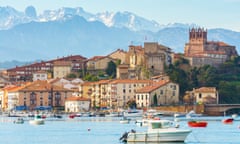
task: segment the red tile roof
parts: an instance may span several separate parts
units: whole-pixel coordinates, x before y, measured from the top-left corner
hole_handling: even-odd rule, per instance
[[[74,97],[69,97],[65,100],[68,101],[91,101],[91,99],[80,97],[72,96]]]
[[[163,86],[169,83],[171,81],[167,80],[161,80],[163,81],[156,82],[155,81],[152,85],[144,87],[135,91],[138,93],[148,93],[153,91],[154,90],[158,89],[158,88]]]

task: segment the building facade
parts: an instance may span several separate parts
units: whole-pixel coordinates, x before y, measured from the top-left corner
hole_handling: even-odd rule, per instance
[[[91,100],[89,99],[84,98],[80,97],[78,97],[72,96],[74,97],[70,97],[66,99],[65,104],[65,112],[85,112],[90,110],[90,104]]]
[[[151,85],[145,87],[136,91],[136,103],[138,108],[144,108],[142,107],[149,108],[153,106],[167,105],[171,105],[178,104],[179,102],[179,85],[168,80],[160,80],[162,81],[155,82]]]
[[[7,77],[9,81],[13,82],[20,81],[32,81],[33,75],[35,73],[39,71],[52,72],[53,72],[53,63],[57,61],[67,61],[72,63],[71,71],[74,72],[75,72],[86,69],[85,68],[85,61],[88,59],[84,57],[79,55],[73,55],[65,57],[55,59],[53,60],[37,62],[35,63],[23,66],[16,66],[15,68],[7,69],[6,76]]]
[[[187,58],[192,66],[196,66],[197,67],[209,64],[213,66],[217,66],[222,63],[229,59],[238,55],[235,46],[232,46],[227,44],[223,42],[221,42],[207,41],[207,30],[206,30],[202,28],[192,28],[189,32],[189,43],[185,43],[184,54],[185,58]]]
[[[18,91],[19,93],[19,102],[17,106],[22,106],[26,107],[30,110],[35,110],[36,107],[42,106],[51,107],[55,109],[64,109],[65,101],[68,97],[72,96],[73,91],[68,89],[51,84],[49,82],[45,81],[36,81],[26,86]]]

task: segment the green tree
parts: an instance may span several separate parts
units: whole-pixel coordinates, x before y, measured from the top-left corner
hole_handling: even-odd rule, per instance
[[[106,75],[107,73],[110,77],[115,78],[116,76],[116,65],[113,61],[109,61],[111,62],[108,62],[108,65],[105,72],[106,72]]]
[[[132,109],[135,109],[137,105],[135,100],[130,100],[127,102],[127,106]]]
[[[98,81],[99,80],[97,76],[87,73],[84,77],[83,80],[88,81]]]
[[[67,75],[67,78],[77,78],[77,74],[73,73],[71,73]]]
[[[158,106],[158,101],[156,92],[153,97],[153,106]]]

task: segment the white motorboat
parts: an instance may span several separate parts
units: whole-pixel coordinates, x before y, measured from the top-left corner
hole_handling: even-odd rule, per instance
[[[124,111],[123,114],[124,117],[142,117],[143,115],[143,110],[138,110],[134,109],[132,110]]]
[[[105,117],[117,117],[122,116],[120,112],[110,112],[110,113],[105,115]]]
[[[144,126],[142,127],[148,126],[148,123],[149,119],[140,119],[142,120],[137,120],[135,121],[136,125],[141,127]]]
[[[148,128],[149,129],[145,132],[136,132],[132,130],[132,131],[128,133],[124,133],[120,140],[127,142],[184,142],[186,138],[191,132],[191,130],[189,129],[181,129],[175,126],[173,121],[168,120],[151,120],[153,121],[149,121]]]
[[[190,112],[186,114],[186,118],[189,119],[193,117],[201,117],[202,115],[203,114],[198,114],[193,110],[190,111]]]
[[[23,118],[19,118],[13,121],[15,125],[16,124],[23,124],[24,122]]]
[[[124,118],[120,119],[120,123],[125,124],[131,123],[130,122],[130,120],[132,120],[126,117],[122,117]]]
[[[43,125],[44,124],[44,120],[41,115],[36,115],[33,120],[29,120],[29,123],[33,125]]]

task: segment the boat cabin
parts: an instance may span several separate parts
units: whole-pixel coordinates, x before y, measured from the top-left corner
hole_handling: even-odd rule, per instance
[[[153,130],[156,129],[164,129],[173,127],[173,122],[168,120],[151,120],[153,121],[149,121],[149,129]]]

